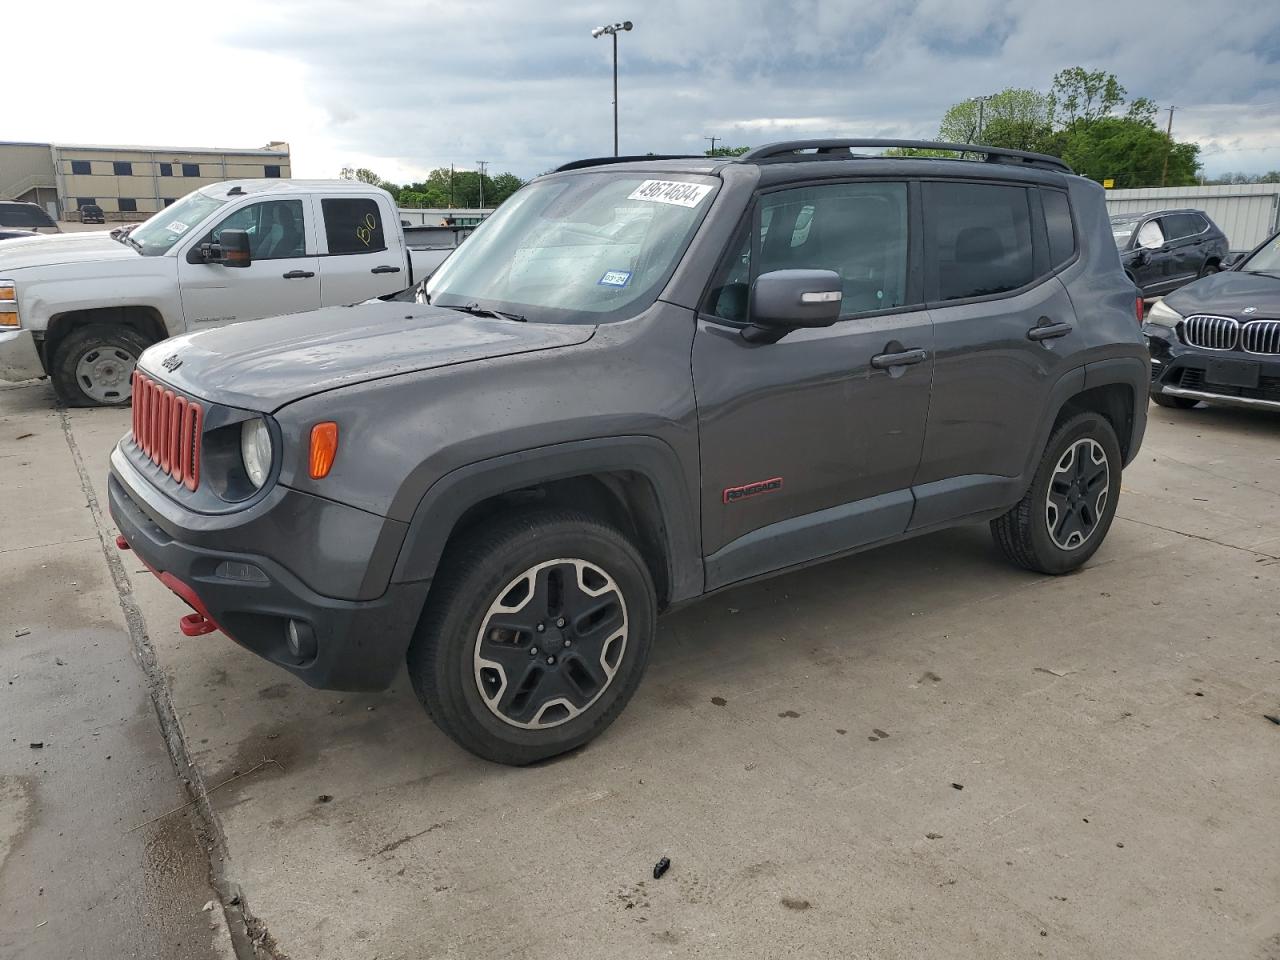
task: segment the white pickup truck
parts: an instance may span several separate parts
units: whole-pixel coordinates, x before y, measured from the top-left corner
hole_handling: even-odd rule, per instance
[[[21,380],[49,375],[62,400],[69,405],[115,405],[129,402],[132,369],[137,358],[149,344],[184,332],[260,318],[358,302],[404,290],[436,268],[448,251],[409,249],[391,195],[363,182],[267,180],[228,181],[198,189],[134,228],[0,241],[0,380]]]

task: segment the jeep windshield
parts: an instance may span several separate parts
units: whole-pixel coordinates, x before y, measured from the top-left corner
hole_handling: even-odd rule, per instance
[[[187,232],[207,218],[209,214],[227,202],[224,198],[213,196],[197,191],[168,206],[126,234],[121,234],[121,241],[135,247],[143,256],[158,256],[164,254]]]
[[[674,173],[661,180],[641,173],[610,171],[576,174],[533,183],[511,197],[463,243],[422,287],[419,297],[436,306],[504,312],[540,322],[601,323],[636,315],[654,302],[710,206],[719,182],[716,178]]]

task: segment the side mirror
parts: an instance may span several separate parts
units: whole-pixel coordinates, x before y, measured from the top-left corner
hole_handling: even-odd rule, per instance
[[[748,326],[742,329],[742,337],[750,343],[775,343],[793,329],[826,327],[834,324],[839,319],[842,297],[842,280],[834,270],[789,269],[768,272],[757,277],[750,289],[747,312]]]
[[[216,249],[219,255],[215,262],[219,262],[228,267],[249,267],[252,261],[250,247],[250,238],[248,233],[241,229],[226,229],[221,232],[218,244],[211,244],[211,253]]]
[[[1248,255],[1248,251],[1230,251],[1222,258],[1221,265],[1221,270],[1231,270],[1236,268],[1244,259]]]

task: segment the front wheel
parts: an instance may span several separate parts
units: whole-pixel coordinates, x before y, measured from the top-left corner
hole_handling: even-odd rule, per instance
[[[113,324],[91,324],[74,330],[59,343],[48,368],[56,391],[63,402],[70,406],[120,406],[130,402],[132,373],[139,357],[149,344],[145,338],[132,328]]]
[[[1099,547],[1113,520],[1120,488],[1122,459],[1115,432],[1108,420],[1099,413],[1087,412],[1073,416],[1053,431],[1033,480],[1020,502],[1004,515],[991,522],[993,537],[1009,561],[1028,569],[1055,575],[1070,572],[1085,563]]]
[[[419,699],[441,729],[464,748],[488,760],[523,766],[571,750],[600,735],[618,716],[637,687],[647,661],[656,623],[656,595],[650,574],[636,548],[616,529],[578,511],[549,509],[503,517],[472,530],[447,551],[408,653],[409,676]]]

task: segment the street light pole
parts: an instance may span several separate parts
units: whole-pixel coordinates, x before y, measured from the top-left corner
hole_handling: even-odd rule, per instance
[[[985,102],[995,99],[995,95],[984,95],[972,98],[970,102],[977,102],[979,109],[979,115],[976,133],[974,135],[974,140],[978,140],[981,137],[984,125],[984,112]]]
[[[596,38],[608,34],[612,40],[613,101],[613,137],[614,157],[619,156],[618,117],[618,70],[617,35],[619,31],[629,31],[634,28],[630,20],[592,29],[592,37]]]
[[[489,161],[479,160],[477,163],[479,170],[479,206],[482,211],[484,207],[484,183],[485,171]]]

